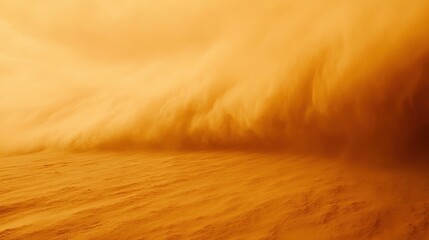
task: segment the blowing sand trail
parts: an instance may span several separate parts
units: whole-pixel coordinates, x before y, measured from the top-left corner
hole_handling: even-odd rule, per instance
[[[356,168],[334,160],[324,161],[316,158],[270,154],[254,154],[215,152],[181,153],[88,153],[74,154],[49,152],[27,155],[3,157],[0,162],[0,239],[222,239],[429,239],[429,181],[406,171]]]

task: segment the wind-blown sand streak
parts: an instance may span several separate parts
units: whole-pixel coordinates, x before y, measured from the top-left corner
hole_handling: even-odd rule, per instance
[[[50,152],[2,158],[0,172],[0,194],[1,198],[0,215],[0,236],[1,240],[16,239],[321,239],[427,239],[429,219],[429,184],[425,175],[402,169],[369,168],[362,166],[350,166],[343,161],[292,155],[231,152],[160,153],[87,153],[75,154]]]

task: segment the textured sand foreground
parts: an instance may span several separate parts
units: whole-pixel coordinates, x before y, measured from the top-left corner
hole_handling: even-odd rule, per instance
[[[359,167],[330,159],[322,160],[316,158],[285,155],[215,152],[179,153],[77,153],[73,154],[48,152],[16,156],[3,156],[0,161],[0,239],[216,239],[429,239],[429,182],[424,177],[409,170]]]

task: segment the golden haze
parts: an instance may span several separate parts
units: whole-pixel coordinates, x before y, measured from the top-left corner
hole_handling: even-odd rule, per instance
[[[421,147],[428,132],[428,92],[429,6],[426,0],[354,1],[223,1],[182,1],[178,0],[144,1],[75,1],[13,1],[1,0],[0,5],[0,77],[0,133],[0,151],[5,153],[52,149],[80,150],[106,148],[255,148],[342,150],[376,145],[384,151],[400,147]]]

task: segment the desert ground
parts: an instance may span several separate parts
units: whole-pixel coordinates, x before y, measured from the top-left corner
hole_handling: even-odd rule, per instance
[[[200,151],[191,153],[181,152],[103,152],[70,153],[62,152],[45,152],[1,157],[0,165],[0,239],[159,239],[429,239],[429,181],[424,172],[411,168],[365,165],[328,157],[303,156],[280,153],[265,153]]]

